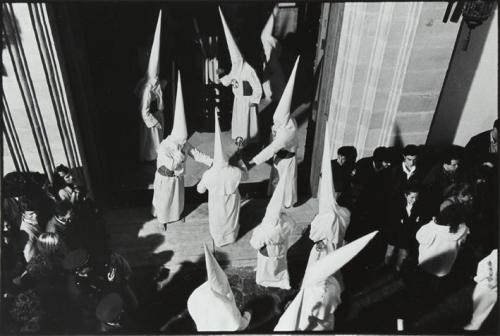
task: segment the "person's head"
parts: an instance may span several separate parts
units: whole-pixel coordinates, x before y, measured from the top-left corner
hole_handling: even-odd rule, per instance
[[[10,311],[11,315],[15,321],[20,322],[26,323],[35,318],[40,318],[43,313],[40,297],[39,296],[34,289],[29,289],[18,294],[15,299],[13,305],[12,309]]]
[[[459,167],[461,158],[460,154],[457,150],[451,149],[449,150],[448,150],[444,153],[441,161],[442,163],[443,170],[448,173],[455,173]]]
[[[450,227],[450,232],[454,234],[457,230],[460,224],[465,223],[465,210],[463,204],[453,203],[440,211],[435,218],[436,222],[440,225],[445,225]]]
[[[349,156],[349,151],[347,147],[345,146],[341,147],[337,150],[337,162],[340,166],[344,165],[347,161]]]
[[[72,184],[74,181],[73,177],[69,168],[61,164],[62,165],[57,166],[56,169],[56,173],[63,179],[66,184]]]
[[[418,148],[416,145],[410,144],[405,147],[403,151],[403,161],[404,165],[408,168],[412,168],[416,166],[417,162],[418,152]]]
[[[373,153],[373,160],[375,164],[376,168],[381,169],[387,168],[391,165],[390,154],[388,148],[381,146],[375,149]]]
[[[36,242],[37,249],[41,254],[46,255],[51,255],[56,253],[60,251],[61,245],[61,241],[58,235],[58,234],[51,232],[47,232],[40,234],[40,235],[37,239],[37,244]]]
[[[491,135],[495,143],[496,141],[497,143],[498,135],[498,119],[494,121],[493,127],[491,131]]]
[[[412,205],[418,200],[420,193],[420,189],[418,185],[414,184],[410,184],[406,186],[404,190],[404,194],[407,204]]]
[[[66,255],[63,261],[63,266],[66,270],[74,272],[77,276],[82,277],[88,277],[88,275],[92,269],[90,262],[90,256],[88,252],[84,249],[78,249],[70,252]]]
[[[96,308],[96,317],[102,322],[111,326],[116,326],[120,324],[120,318],[124,308],[124,302],[121,296],[117,293],[109,293],[101,299]]]
[[[33,256],[30,260],[26,266],[26,270],[29,275],[33,280],[38,281],[50,277],[54,270],[54,265],[45,255],[38,253]]]
[[[458,201],[462,204],[467,205],[473,202],[473,190],[471,185],[467,183],[456,183],[450,187],[448,192],[447,195],[449,197],[456,197]]]
[[[25,197],[24,196],[21,200],[21,205],[20,205],[22,213],[23,218],[27,219],[28,220],[37,220],[38,214],[38,210],[33,202],[29,199]]]
[[[65,223],[66,223],[70,222],[73,216],[73,208],[71,202],[70,202],[66,200],[62,200],[64,201],[60,201],[55,204],[55,216],[61,221]]]

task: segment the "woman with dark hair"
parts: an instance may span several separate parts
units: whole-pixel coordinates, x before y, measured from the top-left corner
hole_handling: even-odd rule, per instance
[[[465,242],[470,231],[465,222],[465,213],[462,205],[458,204],[453,204],[442,209],[436,217],[427,224],[421,227],[416,234],[416,238],[419,244],[418,264],[425,271],[437,277],[442,277],[447,275],[451,270],[456,259],[460,249]]]

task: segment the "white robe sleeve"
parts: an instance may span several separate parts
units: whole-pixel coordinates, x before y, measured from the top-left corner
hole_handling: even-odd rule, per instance
[[[284,143],[278,138],[276,138],[266,147],[252,159],[253,162],[258,165],[272,158],[278,151],[284,147]]]
[[[226,86],[226,87],[230,85],[232,79],[228,76],[230,75],[226,75],[220,78],[220,82],[225,86]]]
[[[211,167],[213,162],[212,158],[206,154],[200,151],[199,150],[188,143],[186,143],[186,152],[196,161],[206,165],[206,166]]]
[[[247,78],[246,78],[248,81],[252,89],[252,95],[250,99],[250,103],[253,104],[259,104],[262,96],[262,86],[258,77],[254,69],[253,68],[249,68],[249,72]]]
[[[197,185],[197,192],[201,194],[206,192],[207,191],[206,178],[206,173],[204,173],[201,179]]]
[[[151,104],[152,98],[151,100],[152,95],[151,91],[147,90],[143,93],[143,94],[141,102],[141,114],[144,122],[148,128],[151,128],[160,122],[153,116],[154,115],[150,112],[151,110]]]

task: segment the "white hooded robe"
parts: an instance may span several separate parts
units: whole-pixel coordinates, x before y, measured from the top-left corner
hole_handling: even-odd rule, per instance
[[[197,186],[197,191],[202,193],[208,190],[209,227],[210,233],[216,246],[223,246],[235,242],[237,238],[239,230],[240,196],[238,189],[239,184],[246,176],[240,168],[229,166],[219,168],[213,167],[205,172]]]
[[[231,127],[231,137],[234,139],[240,137],[248,141],[254,139],[258,136],[258,124],[257,109],[250,104],[259,104],[262,96],[262,88],[258,77],[254,69],[247,63],[244,60],[241,66],[234,65],[229,74],[219,79],[224,86],[229,86],[233,81],[232,89],[234,96],[232,116]],[[251,95],[244,95],[243,87],[249,85],[251,88]]]
[[[288,241],[292,226],[291,219],[282,214],[278,220],[274,222],[265,219],[259,226],[254,229],[250,242],[251,246],[258,251],[257,258],[256,283],[265,287],[276,287],[284,289],[290,289],[288,268],[287,267],[287,259]],[[267,256],[263,255],[259,250],[266,245]]]

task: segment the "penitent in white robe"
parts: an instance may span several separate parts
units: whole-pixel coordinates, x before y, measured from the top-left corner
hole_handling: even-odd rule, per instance
[[[184,209],[184,180],[185,156],[181,151],[177,149],[177,145],[171,141],[169,137],[162,141],[158,149],[157,168],[154,181],[154,191],[152,203],[153,207],[153,215],[156,216],[161,224],[179,220]],[[170,177],[161,175],[158,170],[161,166],[165,166],[168,170],[173,171],[174,176]]]
[[[197,186],[197,191],[202,193],[208,190],[209,230],[216,246],[223,246],[234,242],[237,238],[239,230],[240,194],[238,190],[238,186],[241,180],[246,178],[246,174],[240,168],[229,166],[224,167],[213,167],[205,172]]]
[[[164,120],[163,111],[164,108],[161,88],[160,84],[152,85],[146,82],[141,101],[141,115],[144,122],[140,125],[140,161],[154,161],[157,157],[157,152],[163,137]],[[154,126],[158,124],[162,127],[160,128]]]
[[[333,212],[316,216],[311,223],[311,227],[309,237],[315,244],[311,250],[308,262],[308,266],[319,260],[344,245],[344,239],[346,231],[350,222],[350,213],[348,209],[340,206],[338,206],[337,213]],[[323,244],[319,244],[320,241]]]
[[[277,128],[272,142],[257,155],[252,160],[258,165],[272,158],[273,158],[273,165],[270,178],[268,194],[271,195],[279,180],[279,176],[284,175],[286,171],[287,180],[285,190],[284,207],[288,208],[294,205],[297,201],[297,162],[296,155],[290,158],[280,159],[274,154],[278,153],[282,149],[292,153],[296,153],[298,143],[297,134],[297,124],[294,118],[290,118],[286,126]]]
[[[257,250],[257,258],[256,283],[265,287],[276,287],[284,289],[290,289],[288,268],[287,267],[287,257],[288,243],[292,222],[288,217],[282,215],[276,224],[264,222],[254,229],[250,242],[251,246]],[[263,255],[259,249],[266,246],[267,256]]]
[[[197,331],[210,332],[236,331],[245,329],[248,324],[248,316],[242,316],[236,305],[232,292],[226,297],[214,292],[211,288],[209,280],[193,291],[188,299],[187,304],[188,310],[196,325]]]
[[[255,139],[258,135],[258,126],[257,111],[255,107],[251,107],[251,104],[259,105],[262,94],[262,87],[258,77],[254,69],[248,63],[244,62],[241,68],[232,69],[230,74],[225,76],[220,79],[221,83],[225,86],[230,85],[232,81],[234,83],[232,89],[234,96],[231,129],[231,135],[233,139],[240,137],[247,141]],[[249,94],[245,95],[243,91],[244,87],[251,87]]]
[[[479,262],[476,275],[474,280],[477,284],[475,287],[473,294],[473,314],[470,323],[463,328],[466,330],[479,330],[483,323],[490,313],[498,299],[498,282],[497,278],[498,262],[498,250],[494,249],[489,255]]]

